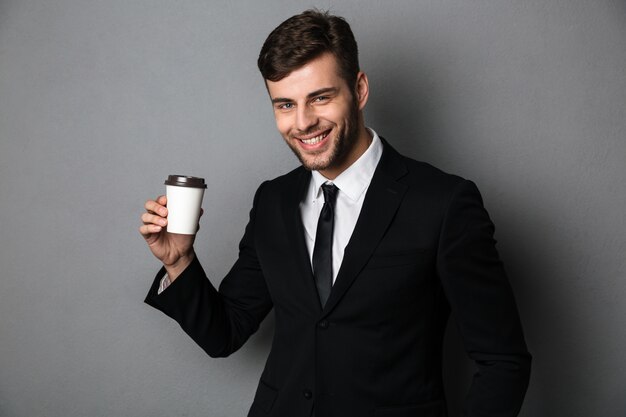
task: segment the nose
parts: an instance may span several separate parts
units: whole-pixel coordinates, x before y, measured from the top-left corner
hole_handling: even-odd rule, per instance
[[[307,105],[303,106],[298,106],[296,113],[296,127],[299,131],[304,132],[308,131],[309,129],[317,124],[317,117],[314,110],[310,106]]]

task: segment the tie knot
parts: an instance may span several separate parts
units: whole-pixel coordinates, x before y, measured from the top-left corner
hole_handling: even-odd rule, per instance
[[[339,190],[335,185],[331,183],[332,184],[324,184],[321,186],[324,194],[325,203],[329,204],[330,206],[334,207],[336,202],[337,194]]]

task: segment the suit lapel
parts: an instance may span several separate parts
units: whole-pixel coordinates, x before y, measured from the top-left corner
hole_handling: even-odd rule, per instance
[[[401,177],[406,174],[407,170],[401,156],[381,137],[384,147],[382,156],[367,191],[361,211],[352,235],[344,253],[344,257],[336,280],[333,286],[328,300],[323,311],[324,315],[329,313],[343,296],[366,263],[383,237],[397,210],[404,196],[407,186],[396,181]]]
[[[305,240],[305,233],[300,210],[300,203],[303,199],[308,187],[311,176],[311,172],[302,168],[291,185],[282,193],[282,201],[283,219],[287,236],[291,246],[294,250],[295,262],[299,269],[297,277],[303,281],[304,289],[306,293],[310,294],[310,299],[321,313],[321,307],[315,284],[308,252]]]

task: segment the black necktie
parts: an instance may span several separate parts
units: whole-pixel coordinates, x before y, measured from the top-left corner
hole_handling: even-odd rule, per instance
[[[322,308],[324,307],[331,290],[333,277],[332,270],[332,247],[335,203],[337,195],[338,189],[334,184],[323,184],[322,188],[324,195],[325,202],[320,214],[318,222],[313,254],[313,267],[315,280]]]

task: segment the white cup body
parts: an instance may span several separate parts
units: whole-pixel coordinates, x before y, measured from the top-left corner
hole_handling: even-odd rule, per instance
[[[170,233],[193,235],[197,230],[204,190],[203,188],[197,188],[166,185],[167,204],[168,214],[167,218],[168,222],[166,230]]]

